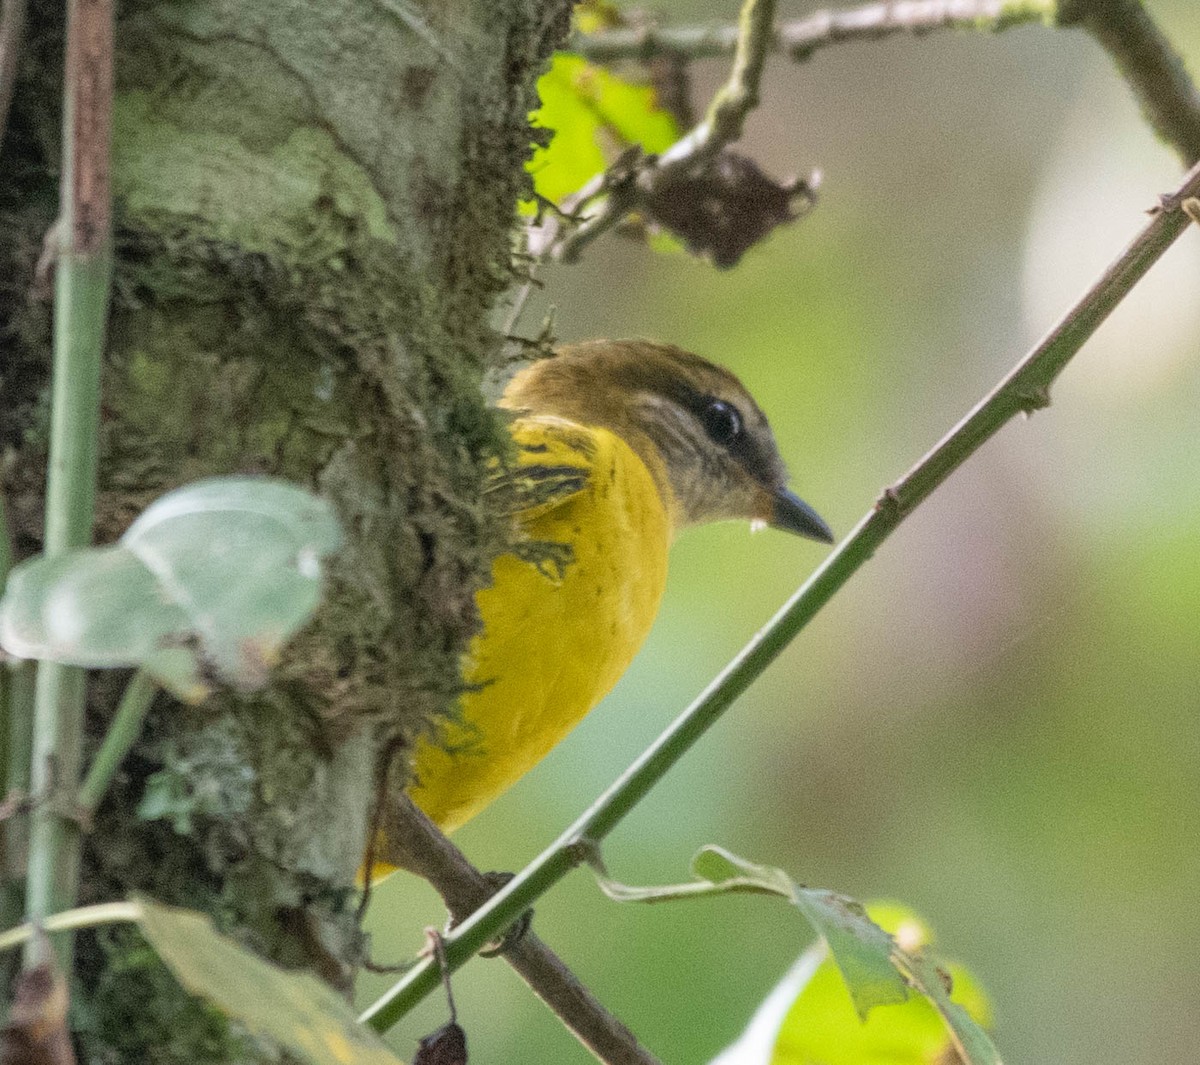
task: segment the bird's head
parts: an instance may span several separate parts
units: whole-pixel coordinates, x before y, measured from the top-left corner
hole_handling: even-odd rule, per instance
[[[585,425],[609,429],[623,438],[641,458],[654,477],[676,527],[726,519],[749,519],[823,542],[832,542],[832,533],[816,512],[789,490],[787,473],[765,415],[734,374],[678,347],[641,340],[603,341],[564,346],[552,357],[535,363],[512,378],[500,404],[507,408],[557,416]]]

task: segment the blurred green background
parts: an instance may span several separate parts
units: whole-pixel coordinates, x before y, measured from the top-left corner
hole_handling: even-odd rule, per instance
[[[1200,233],[1187,235],[1061,378],[1050,410],[1009,427],[924,505],[701,745],[614,835],[606,849],[613,874],[631,883],[684,879],[691,853],[709,841],[786,868],[802,881],[866,898],[901,898],[931,921],[944,952],[967,963],[992,993],[999,1046],[1009,1062],[1154,1064],[1194,1060],[1200,1001],[1200,436]],[[726,363],[745,379],[771,417],[798,489],[841,533],[982,395],[1120,249],[1158,193],[1176,186],[1182,168],[1147,130],[1107,58],[1081,32],[1026,28],[995,36],[967,33],[835,47],[797,67],[776,56],[744,146],[775,175],[823,170],[822,203],[808,220],[778,232],[731,273],[606,236],[577,267],[554,269],[523,322],[531,333],[552,302],[561,339],[639,335],[673,341]],[[516,870],[549,842],[702,687],[823,557],[820,546],[732,525],[688,532],[675,547],[666,602],[645,650],[608,701],[526,780],[456,836],[481,868]],[[782,903],[744,897],[650,908],[614,905],[579,871],[537,906],[536,928],[660,1057],[674,1065],[705,1062],[737,1035],[760,1000],[810,939],[801,917]],[[590,1059],[501,961],[475,961],[454,983],[474,1062],[586,1062]],[[397,876],[379,889],[371,914],[377,960],[402,960],[443,916],[430,891]],[[1194,0],[1151,0],[1151,9],[1200,69],[1200,17]],[[735,1],[659,3],[664,23],[734,18]],[[446,1015],[443,1003],[428,1003],[394,1033],[404,1055]],[[717,60],[693,68],[701,105],[728,67]],[[363,978],[364,1003],[390,981]],[[784,3],[783,16],[812,9]]]

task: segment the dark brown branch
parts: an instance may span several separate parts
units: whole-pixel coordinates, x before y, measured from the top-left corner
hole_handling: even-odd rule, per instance
[[[657,1059],[640,1045],[635,1035],[604,1007],[551,949],[529,930],[502,949],[501,955],[569,1029],[600,1060],[608,1065],[660,1065]],[[496,890],[496,884],[469,862],[460,850],[437,829],[406,797],[390,803],[386,833],[390,852],[404,855],[404,868],[428,880],[442,897],[455,921],[464,918],[485,904]]]
[[[65,159],[68,168],[64,175],[63,220],[70,230],[61,236],[74,255],[91,256],[106,253],[111,237],[110,163],[113,90],[113,12],[111,0],[74,0],[71,10],[71,27],[67,43],[67,70],[66,119],[71,125],[68,142],[74,147]]]
[[[1060,25],[1078,25],[1086,29],[1110,55],[1137,98],[1146,119],[1159,136],[1174,148],[1189,166],[1200,159],[1200,94],[1182,59],[1139,0],[1061,0],[1059,19]]]

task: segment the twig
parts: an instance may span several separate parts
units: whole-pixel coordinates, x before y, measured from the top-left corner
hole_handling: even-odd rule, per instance
[[[876,40],[899,34],[921,35],[945,29],[1002,30],[1029,23],[1080,25],[1092,34],[1112,57],[1136,95],[1151,126],[1191,164],[1200,157],[1200,95],[1181,58],[1139,0],[1025,0],[890,0],[842,10],[825,11],[777,24],[769,35],[768,50],[802,62],[824,47],[844,42]],[[572,50],[599,63],[630,59],[646,62],[663,55],[690,60],[725,56],[736,48],[738,26],[619,27],[590,35],[577,34],[569,44]]]
[[[109,168],[112,104],[113,0],[69,0],[68,8],[59,253],[56,280],[50,455],[46,497],[45,554],[51,557],[90,542],[93,522],[101,369],[112,262]],[[70,808],[80,771],[85,695],[84,670],[41,661],[37,674],[30,788],[37,801],[33,811],[26,884],[26,911],[34,924],[74,904],[78,880],[79,830]],[[70,939],[62,936],[57,945],[63,970],[70,971]],[[42,960],[35,942],[25,952],[29,965]]]
[[[1200,194],[1200,168],[1195,167],[1175,194],[1163,196],[1151,219],[1132,243],[1047,335],[925,457],[884,494],[850,534],[766,626],[631,767],[545,851],[445,938],[446,960],[455,969],[519,917],[538,898],[579,864],[771,663],[814,616],[872,555],[904,518],[1017,413],[1030,413],[1048,404],[1050,384],[1116,306],[1191,223],[1180,204]],[[440,984],[438,970],[423,961],[367,1010],[363,1017],[376,1031],[385,1031]]]
[[[500,330],[501,336],[505,338],[505,351],[501,363],[515,361],[520,355],[513,356],[516,330],[534,289],[539,283],[537,277],[539,262],[528,256],[528,247],[522,248],[523,258],[526,258],[526,274],[512,301],[503,325]],[[544,210],[556,213],[557,207],[548,201],[543,201]],[[527,228],[522,239],[528,244],[530,230]]]
[[[445,959],[442,934],[436,928],[426,928],[428,947],[438,964],[442,974],[444,989],[447,1001],[450,1023],[457,1024],[457,1011],[452,988],[451,973]]]
[[[780,23],[771,30],[766,46],[769,51],[784,53],[796,62],[803,61],[823,47],[842,42],[876,40],[899,34],[920,35],[943,29],[960,29],[998,31],[1030,22],[1051,23],[1055,9],[1054,0],[889,0],[841,10],[824,11]],[[739,28],[734,25],[617,28],[590,35],[577,34],[569,44],[571,50],[599,63],[630,59],[645,62],[664,55],[700,60],[726,55],[735,50]]]
[[[14,799],[29,795],[34,691],[34,671],[32,662],[19,662],[0,667],[4,674],[3,683],[7,686],[8,713],[7,770],[5,774],[4,803],[8,804]],[[28,842],[28,820],[26,805],[21,803],[21,810],[3,822],[3,866],[0,870],[3,880],[3,891],[0,897],[0,926],[8,927],[16,923],[22,915],[24,899],[23,883]]]
[[[659,157],[636,160],[622,172],[621,163],[597,178],[573,198],[570,207],[586,204],[600,195],[607,193],[597,208],[573,229],[564,233],[561,218],[549,215],[540,232],[530,238],[530,247],[535,255],[550,255],[565,262],[573,261],[588,244],[623,220],[641,204],[661,195],[666,186],[689,170],[702,169],[713,163],[721,151],[740,137],[747,115],[757,104],[766,53],[771,39],[775,0],[744,0],[738,24],[731,75],[714,97],[703,120]]]
[[[608,1065],[659,1065],[657,1059],[640,1045],[636,1036],[601,1004],[549,947],[529,931],[505,948],[501,955],[592,1054]],[[454,920],[467,919],[496,893],[495,883],[471,864],[462,852],[403,795],[393,807],[387,828],[389,846],[404,855],[404,868],[428,880],[442,897]]]
[[[16,82],[27,11],[27,0],[0,0],[3,6],[0,12],[0,142],[2,142]]]
[[[732,265],[747,247],[780,223],[800,216],[813,204],[812,185],[802,182],[773,186],[741,160],[724,159],[724,171],[717,165],[726,149],[740,137],[746,116],[757,105],[763,66],[769,51],[783,51],[796,61],[807,59],[818,49],[841,41],[877,39],[901,33],[920,34],[951,28],[998,30],[1033,21],[1053,23],[1055,0],[888,0],[842,11],[829,11],[773,25],[773,2],[746,0],[737,26],[616,29],[574,39],[572,48],[591,59],[607,62],[621,57],[648,60],[664,55],[693,58],[734,53],[733,70],[700,124],[659,157],[625,157],[594,179],[564,206],[570,210],[593,207],[574,228],[551,216],[531,238],[533,250],[544,257],[573,262],[587,245],[636,211],[666,223],[674,216],[674,228],[684,232],[688,224],[678,213],[678,200],[713,201],[713,190],[742,190],[741,212],[754,202],[774,202],[765,214],[734,219],[731,229],[750,232],[731,242],[713,238],[700,218],[699,239],[685,241],[711,253],[718,266]]]
[[[1159,136],[1178,151],[1188,166],[1200,159],[1200,94],[1182,59],[1139,0],[1061,0],[1059,22],[1063,25],[1080,25],[1092,35],[1110,55],[1137,98],[1146,119]]]
[[[685,160],[700,162],[711,158],[725,146],[740,138],[746,117],[760,101],[759,91],[772,29],[775,5],[773,0],[746,0],[740,13],[733,67],[728,80],[715,95],[703,121],[687,136],[668,149],[660,159],[660,166],[668,169],[674,162]]]

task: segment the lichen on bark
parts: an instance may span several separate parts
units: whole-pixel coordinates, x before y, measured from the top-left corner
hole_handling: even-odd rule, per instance
[[[364,845],[381,753],[454,712],[459,659],[476,626],[473,598],[507,532],[482,501],[482,479],[508,438],[481,400],[480,379],[498,347],[487,314],[508,282],[512,208],[523,189],[536,77],[567,28],[567,1],[284,0],[265,6],[225,0],[142,2],[120,10],[114,138],[117,262],[106,360],[97,540],[109,542],[155,495],[213,473],[258,472],[282,476],[320,491],[336,505],[348,543],[332,564],[323,608],[290,648],[269,689],[251,697],[223,691],[202,707],[185,709],[162,696],[90,837],[84,900],[141,890],[208,911],[258,950],[346,986],[363,950],[355,922],[354,870]],[[48,309],[35,266],[55,200],[57,117],[50,107],[61,31],[56,4],[37,0],[17,99],[2,157],[14,178],[0,195],[0,258],[10,280],[0,288],[3,484],[21,554],[38,549],[48,373]],[[172,1008],[129,999],[129,1017],[115,1017],[123,973],[149,971],[135,935],[82,941],[81,981],[107,1013],[84,1043],[94,1060],[120,1060],[140,1049],[151,1061],[179,1060],[161,1027]],[[121,679],[103,676],[93,682],[89,718],[99,731]],[[214,1037],[189,1060],[226,1060],[231,1044]]]

